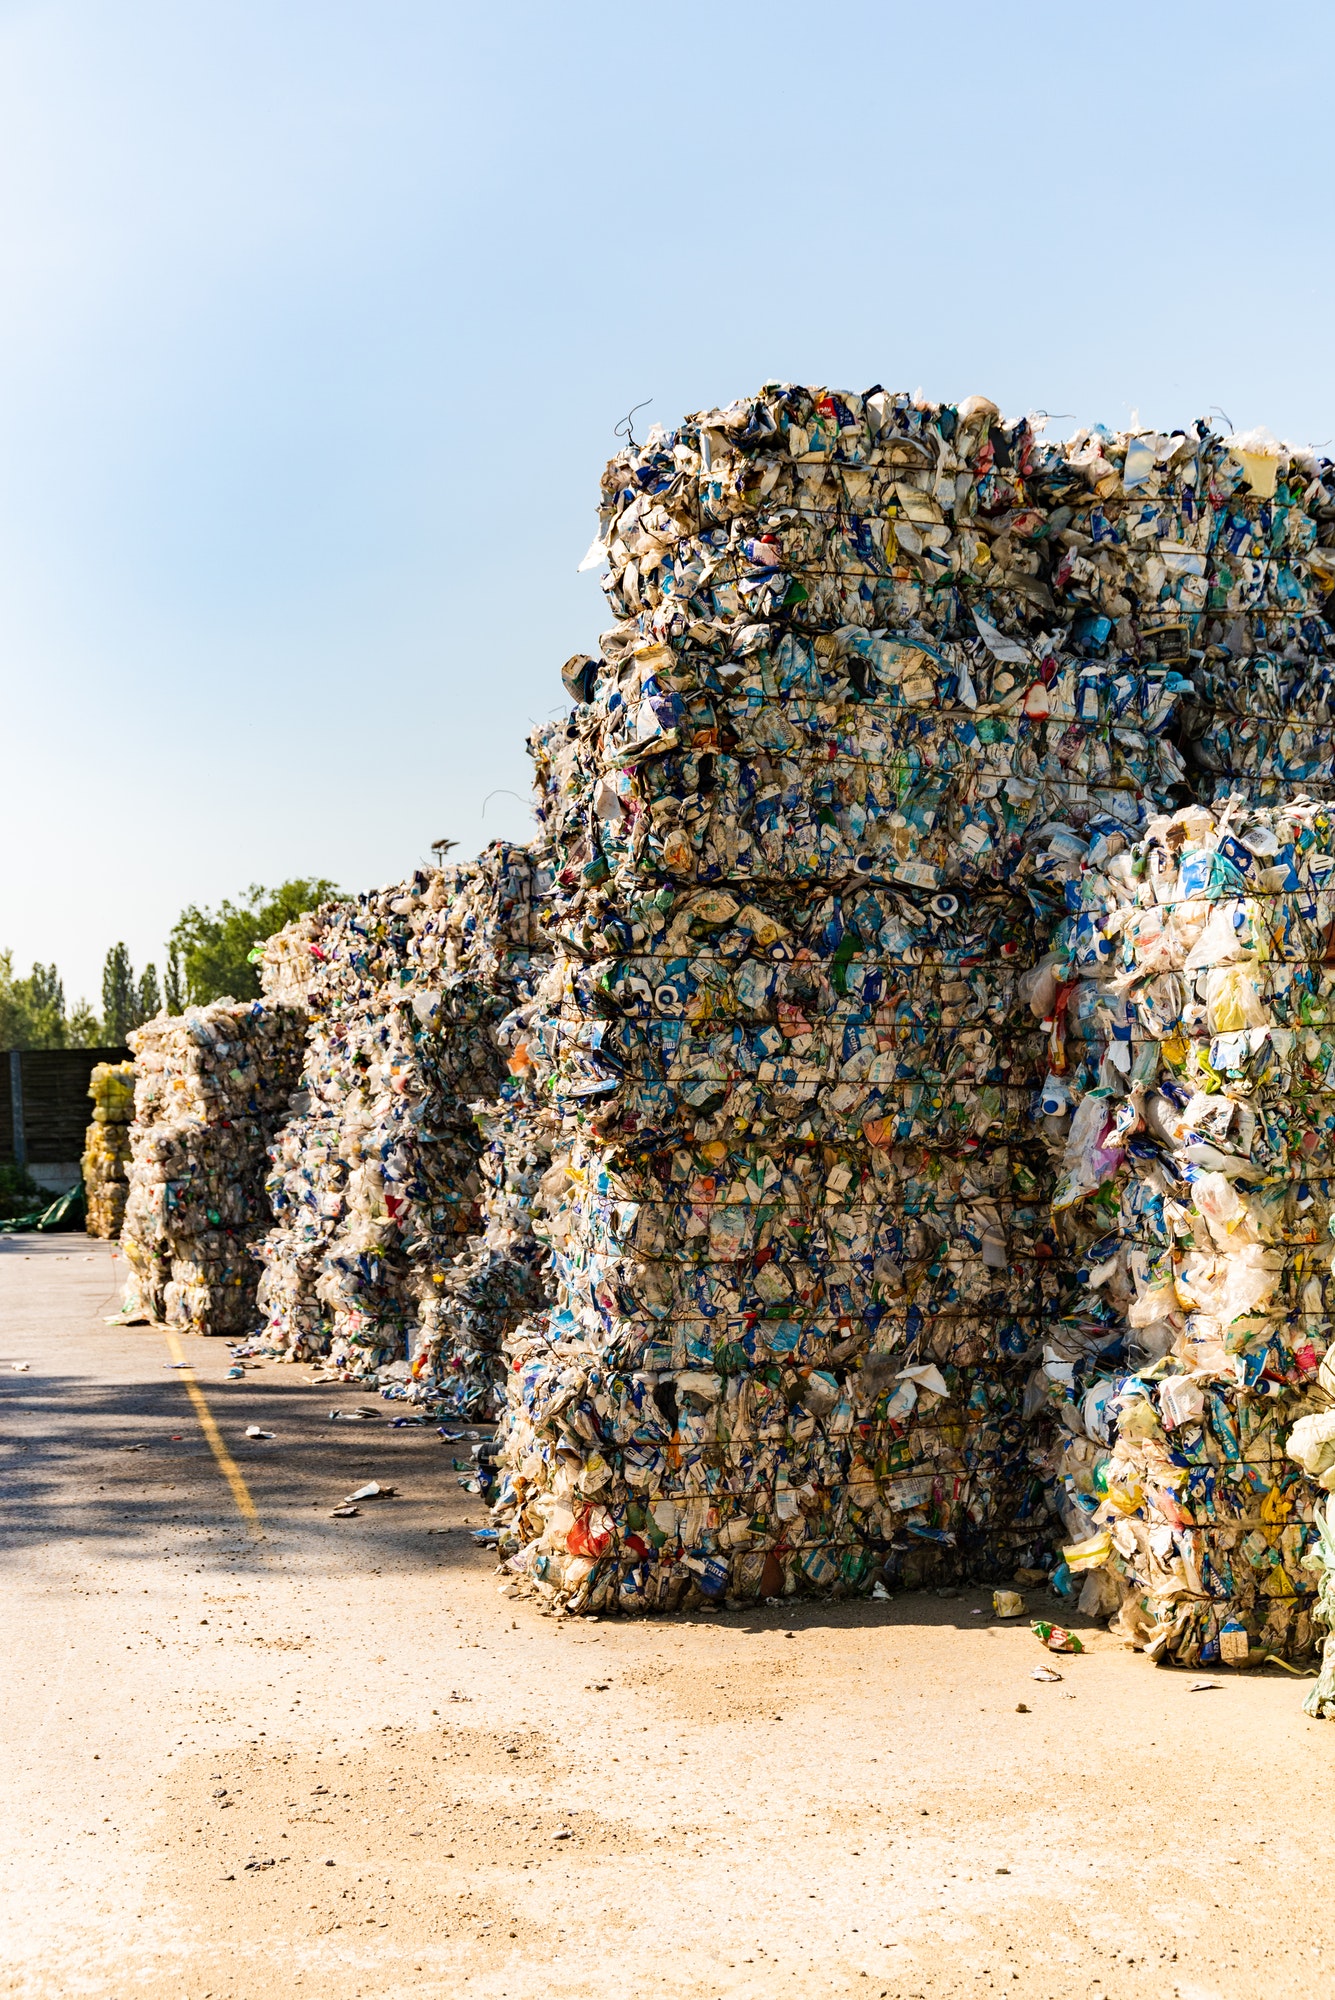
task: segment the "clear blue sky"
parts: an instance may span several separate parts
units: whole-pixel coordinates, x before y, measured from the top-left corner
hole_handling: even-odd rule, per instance
[[[1330,112],[1335,16],[1326,6],[897,4],[455,5],[439,0],[0,1],[0,670],[4,684],[0,944],[60,965],[70,994],[96,995],[106,945],[122,936],[141,965],[185,903],[317,871],[356,889],[403,875],[446,833],[465,850],[527,828],[525,728],[562,704],[558,666],[605,624],[596,575],[574,573],[593,532],[597,477],[623,411],[650,396],[641,424],[730,399],[770,377],[992,395],[1009,414],[1039,406],[1083,421],[1181,423],[1209,408],[1317,445],[1335,436],[1331,341]]]

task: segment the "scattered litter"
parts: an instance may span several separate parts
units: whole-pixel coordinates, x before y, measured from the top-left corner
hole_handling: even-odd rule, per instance
[[[256,1425],[249,1425],[244,1432],[244,1436],[249,1439],[260,1439],[264,1440],[273,1439],[276,1434],[271,1431],[267,1431]]]
[[[1031,1622],[1031,1629],[1050,1651],[1059,1653],[1080,1654],[1086,1649],[1078,1636],[1065,1628],[1043,1620]]]
[[[356,1505],[344,1504],[331,1510],[331,1518],[352,1518],[357,1516],[361,1510]]]
[[[1222,1688],[1224,1683],[1214,1680],[1200,1679],[1191,1683],[1188,1689],[1189,1692],[1195,1692],[1208,1691]]]
[[[373,1480],[365,1484],[347,1496],[344,1505],[365,1500],[394,1497],[396,1490],[393,1486],[383,1485]]]
[[[1003,1619],[1017,1618],[1023,1615],[1025,1608],[1025,1599],[1020,1593],[1005,1589],[998,1589],[993,1592],[992,1603],[994,1614]]]
[[[1037,1681],[1047,1683],[1058,1683],[1062,1681],[1063,1677],[1059,1671],[1047,1665],[1041,1664],[1033,1667],[1030,1671],[1030,1677]]]

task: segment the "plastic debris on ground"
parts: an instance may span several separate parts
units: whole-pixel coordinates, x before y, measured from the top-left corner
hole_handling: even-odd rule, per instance
[[[93,1101],[93,1119],[87,1130],[82,1164],[88,1235],[107,1240],[118,1239],[123,1225],[131,1154],[129,1134],[134,1114],[134,1064],[128,1061],[120,1064],[99,1063],[92,1068],[88,1092]]]
[[[253,1323],[258,1267],[251,1252],[270,1222],[264,1186],[268,1144],[286,1111],[300,1068],[306,1017],[295,1008],[222,999],[176,1017],[161,1014],[130,1033],[135,1082],[129,1187],[121,1243],[129,1269],[123,1314],[212,1334],[243,1332]]]

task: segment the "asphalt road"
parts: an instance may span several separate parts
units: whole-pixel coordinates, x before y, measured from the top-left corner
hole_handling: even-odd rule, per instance
[[[1027,1629],[994,1621],[985,1593],[710,1614],[682,1621],[556,1621],[512,1600],[468,1532],[486,1518],[452,1469],[468,1446],[388,1421],[403,1408],[271,1363],[229,1382],[225,1344],[106,1325],[119,1289],[109,1247],[69,1237],[0,1239],[0,1572],[5,1638],[0,1698],[0,1994],[207,2000],[374,1996],[806,1996],[1168,1996],[1198,2000],[1307,1993],[1330,1983],[1335,1925],[1323,1893],[1335,1729],[1301,1717],[1302,1684],[1272,1671],[1192,1693],[1194,1676],[1155,1670],[1098,1631],[1053,1685],[1030,1678],[1045,1657]],[[370,1479],[397,1489],[346,1521],[330,1510]],[[372,1421],[329,1420],[362,1405]]]

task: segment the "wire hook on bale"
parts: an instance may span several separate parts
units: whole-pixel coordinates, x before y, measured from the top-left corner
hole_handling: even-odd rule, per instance
[[[638,450],[638,444],[633,433],[633,417],[639,409],[650,405],[654,398],[648,398],[633,406],[614,428],[614,435],[625,439],[630,448]]]

